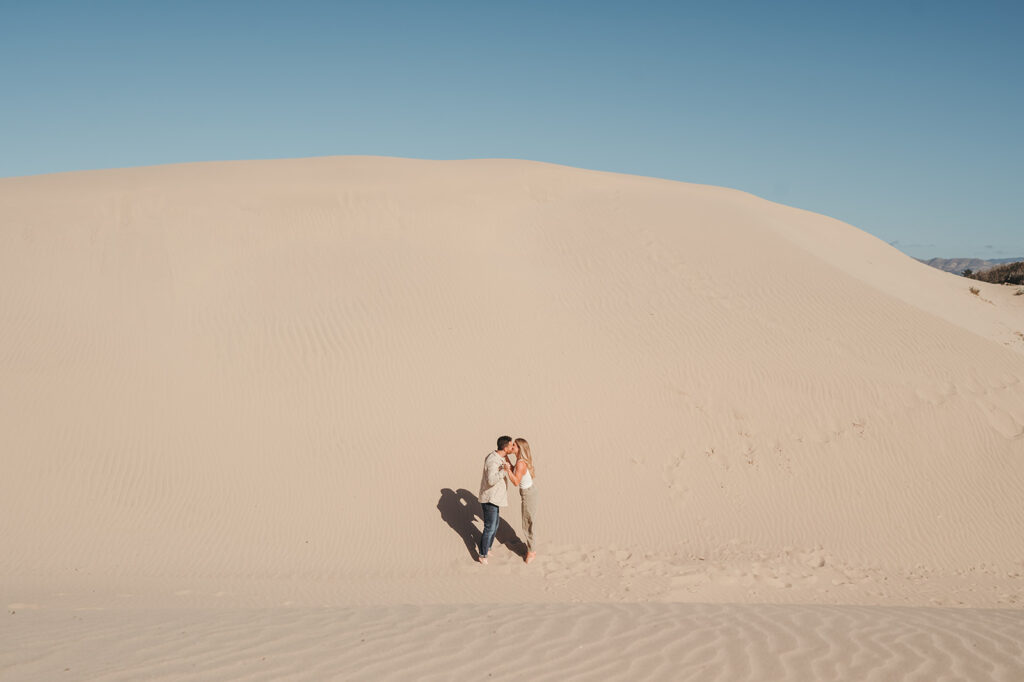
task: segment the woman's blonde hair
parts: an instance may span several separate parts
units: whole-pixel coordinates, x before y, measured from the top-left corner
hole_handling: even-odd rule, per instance
[[[534,465],[529,444],[524,438],[517,438],[515,441],[519,448],[519,457],[523,458],[527,465],[531,478],[535,476]]]

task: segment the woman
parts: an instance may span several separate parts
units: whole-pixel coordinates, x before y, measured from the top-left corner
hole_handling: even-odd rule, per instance
[[[521,502],[521,511],[523,530],[526,541],[527,551],[525,559],[526,564],[532,562],[536,555],[534,541],[533,527],[536,505],[536,492],[534,484],[535,471],[529,443],[524,438],[516,438],[512,452],[518,456],[514,468],[507,470],[509,479],[513,484],[519,487]]]

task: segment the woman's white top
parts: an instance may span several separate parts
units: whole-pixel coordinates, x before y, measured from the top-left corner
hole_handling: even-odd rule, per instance
[[[520,480],[519,486],[520,490],[528,489],[533,485],[533,481],[528,468],[524,472]]]

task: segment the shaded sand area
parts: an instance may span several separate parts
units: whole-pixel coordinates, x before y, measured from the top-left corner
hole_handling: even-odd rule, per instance
[[[1024,619],[1024,295],[934,270],[849,225],[726,189],[507,160],[442,162],[346,157],[170,166],[0,179],[0,578],[0,679],[290,679],[485,676],[735,679],[1021,679]],[[483,457],[501,433],[529,438],[537,460],[539,556],[523,565],[516,492],[487,568],[474,562],[481,521],[476,496]],[[528,656],[514,650],[514,634],[534,647]]]

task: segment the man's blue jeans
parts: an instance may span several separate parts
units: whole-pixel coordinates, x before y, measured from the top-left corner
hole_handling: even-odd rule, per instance
[[[499,507],[491,503],[482,503],[484,527],[480,542],[479,553],[481,557],[487,557],[499,524]]]

